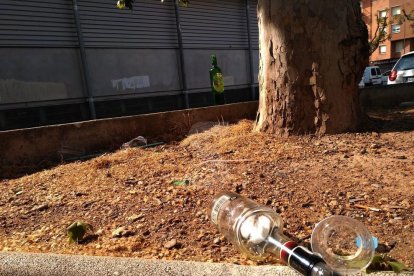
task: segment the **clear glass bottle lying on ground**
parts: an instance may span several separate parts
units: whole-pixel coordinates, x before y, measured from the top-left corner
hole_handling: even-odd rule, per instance
[[[350,218],[339,216],[334,216],[317,224],[312,235],[312,252],[296,243],[283,234],[283,223],[281,217],[271,208],[259,204],[236,193],[230,192],[222,192],[214,198],[211,208],[211,220],[218,228],[221,233],[244,254],[253,259],[262,259],[273,256],[302,274],[311,276],[316,275],[352,275],[367,267],[372,260],[375,248],[372,236],[362,223]]]

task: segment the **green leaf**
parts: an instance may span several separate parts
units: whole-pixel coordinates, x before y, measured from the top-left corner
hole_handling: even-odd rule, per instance
[[[70,225],[67,229],[68,241],[69,243],[73,243],[75,242],[77,243],[82,240],[84,236],[88,230],[93,230],[93,229],[92,225],[83,222],[77,221]]]
[[[389,271],[391,270],[396,273],[399,273],[404,270],[407,270],[407,267],[403,264],[397,261],[396,261],[385,255],[375,255],[370,265],[366,270],[366,273],[371,273],[381,271]]]
[[[190,183],[190,181],[188,180],[175,180],[170,183],[176,186],[182,186],[189,185]]]
[[[367,269],[366,267],[366,273],[371,273],[379,271],[383,271],[384,270],[383,268],[385,264],[385,259],[380,255],[375,255],[371,263]]]
[[[184,7],[188,7],[189,1],[190,0],[179,0],[179,2],[180,6]]]
[[[395,261],[387,261],[387,262],[391,267],[393,271],[393,272],[397,273],[401,273],[400,272],[407,269],[407,267],[403,264],[399,262]]]

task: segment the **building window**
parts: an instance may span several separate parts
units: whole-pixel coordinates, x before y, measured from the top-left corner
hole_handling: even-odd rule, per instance
[[[379,11],[379,18],[383,18],[387,17],[387,11],[385,10],[381,10],[383,11]]]
[[[392,7],[391,12],[392,16],[400,15],[401,13],[401,7],[399,6],[395,6],[397,7]]]
[[[394,45],[394,50],[396,53],[400,53],[403,52],[404,48],[404,42],[402,41],[396,41]]]
[[[387,50],[387,49],[386,45],[383,45],[379,46],[379,53],[381,54],[385,54]]]
[[[392,29],[392,33],[400,33],[401,25],[397,24],[393,24],[391,27]]]

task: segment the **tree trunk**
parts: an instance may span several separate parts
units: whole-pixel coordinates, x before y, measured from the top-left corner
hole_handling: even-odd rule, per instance
[[[364,67],[368,64],[369,52],[367,30],[361,16],[359,1],[355,0],[343,0],[339,1],[327,0],[258,0],[258,14],[260,41],[260,71],[259,75],[260,95],[259,109],[257,117],[255,129],[284,135],[295,134],[314,134],[337,133],[355,130],[363,115],[360,107],[358,93],[358,84],[361,78]]]

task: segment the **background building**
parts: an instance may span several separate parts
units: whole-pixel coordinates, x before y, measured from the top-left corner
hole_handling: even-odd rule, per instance
[[[414,51],[414,33],[410,22],[405,21],[402,25],[396,24],[390,24],[385,31],[391,35],[391,39],[380,44],[378,49],[371,55],[371,63],[379,65],[383,71],[390,70],[400,56],[411,51]],[[401,14],[402,10],[409,12],[414,9],[414,0],[363,0],[361,3],[364,20],[368,27],[370,41],[374,36],[378,26],[376,16],[390,18],[394,15]]]
[[[177,8],[174,0],[157,1],[153,0],[135,0],[134,10],[120,10],[115,7],[116,0],[0,0],[0,130],[70,122],[90,119],[130,115],[212,105],[212,96],[210,89],[209,70],[211,66],[210,55],[216,54],[224,76],[227,102],[248,101],[257,98],[258,50],[258,32],[256,14],[256,0],[192,0],[188,8]]]

